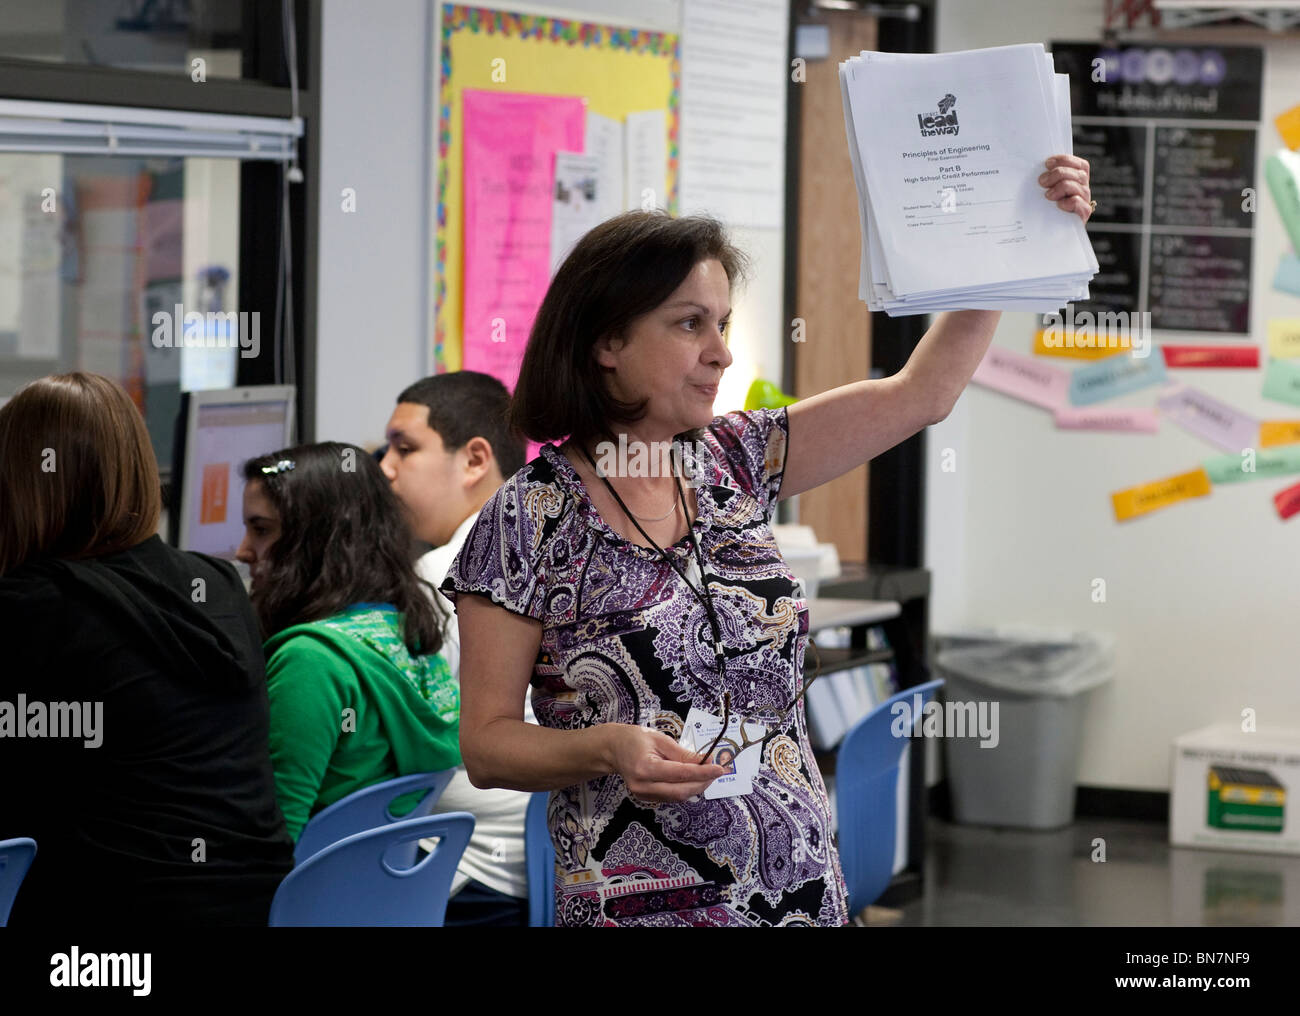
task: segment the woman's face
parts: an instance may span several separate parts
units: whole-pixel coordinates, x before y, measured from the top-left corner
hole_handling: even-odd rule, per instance
[[[662,305],[631,322],[624,342],[614,338],[596,344],[597,362],[613,371],[609,378],[610,392],[623,401],[647,401],[647,412],[638,427],[657,432],[656,439],[707,425],[714,417],[713,405],[724,369],[733,362],[726,340],[726,328],[730,314],[730,284],[722,264],[715,259],[698,262],[683,282]]]
[[[257,480],[251,480],[245,486],[243,496],[243,511],[245,534],[236,555],[237,559],[249,565],[254,589],[265,573],[270,550],[280,535],[280,519],[278,513],[268,497],[263,484]]]

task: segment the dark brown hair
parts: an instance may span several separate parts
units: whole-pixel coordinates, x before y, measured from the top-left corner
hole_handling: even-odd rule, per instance
[[[423,404],[428,410],[427,425],[440,435],[445,450],[450,453],[462,448],[474,437],[483,437],[491,447],[503,480],[508,478],[525,464],[526,444],[518,434],[511,431],[507,421],[511,395],[497,378],[479,372],[462,370],[427,377],[407,387],[398,397],[397,403]]]
[[[258,481],[280,517],[280,535],[269,550],[266,575],[253,586],[252,601],[266,638],[293,625],[322,620],[360,602],[392,604],[403,617],[403,639],[414,655],[435,654],[442,646],[441,627],[446,615],[426,591],[432,589],[415,571],[416,547],[399,503],[376,460],[362,449],[333,441],[284,449],[247,461],[242,472],[246,482]],[[294,463],[292,468],[275,468],[285,461]]]
[[[530,333],[511,405],[510,424],[526,437],[539,442],[571,437],[578,441],[610,436],[609,421],[633,422],[645,414],[645,404],[625,404],[608,393],[603,369],[593,357],[593,348],[601,337],[623,337],[633,320],[663,304],[700,261],[719,260],[732,286],[747,273],[748,258],[730,243],[720,222],[707,216],[674,218],[661,210],[620,214],[598,225],[583,236],[560,267],[546,292]]]
[[[76,372],[39,379],[24,388],[0,410],[0,575],[41,556],[70,559],[98,556],[129,549],[156,533],[161,507],[160,482],[156,459],[143,417],[119,384],[99,374]]]

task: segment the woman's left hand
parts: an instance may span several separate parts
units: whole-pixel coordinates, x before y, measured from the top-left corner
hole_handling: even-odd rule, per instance
[[[1090,166],[1087,160],[1073,155],[1062,154],[1049,157],[1046,161],[1047,170],[1039,176],[1038,183],[1045,188],[1045,197],[1055,201],[1062,210],[1076,213],[1086,224],[1092,213],[1090,183]]]

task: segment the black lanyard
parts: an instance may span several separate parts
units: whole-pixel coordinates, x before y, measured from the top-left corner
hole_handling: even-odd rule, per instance
[[[602,481],[622,510],[643,537],[660,555],[679,576],[704,607],[714,638],[715,660],[720,679],[725,687],[725,656],[723,652],[720,627],[713,604],[701,550],[693,531],[680,479],[674,468],[674,479],[684,517],[688,523],[688,537],[698,565],[703,592],[696,588],[677,565],[673,558],[648,535],[624,503],[608,480],[600,471],[583,445],[579,443],[579,448],[595,473]],[[673,458],[677,462],[677,446],[674,438],[672,450]]]

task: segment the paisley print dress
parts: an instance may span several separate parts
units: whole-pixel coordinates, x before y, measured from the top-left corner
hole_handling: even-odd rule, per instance
[[[442,587],[452,600],[469,592],[542,623],[543,633],[531,680],[532,706],[540,724],[565,731],[607,722],[651,725],[676,739],[692,705],[721,717],[724,679],[718,674],[709,619],[699,599],[657,552],[622,539],[601,519],[573,465],[549,443],[487,501]],[[556,853],[556,922],[561,926],[780,925],[841,925],[847,922],[846,894],[833,841],[827,795],[811,752],[802,703],[765,745],[751,794],[655,805],[634,799],[617,773],[551,793],[547,818]],[[726,658],[725,689],[753,722],[777,721],[801,688],[809,616],[798,586],[778,551],[770,528],[783,473],[788,430],[786,409],[733,413],[715,418],[697,441],[685,443],[685,469],[697,489],[698,517],[692,526],[702,551]],[[690,576],[691,544],[685,539],[667,549]]]

